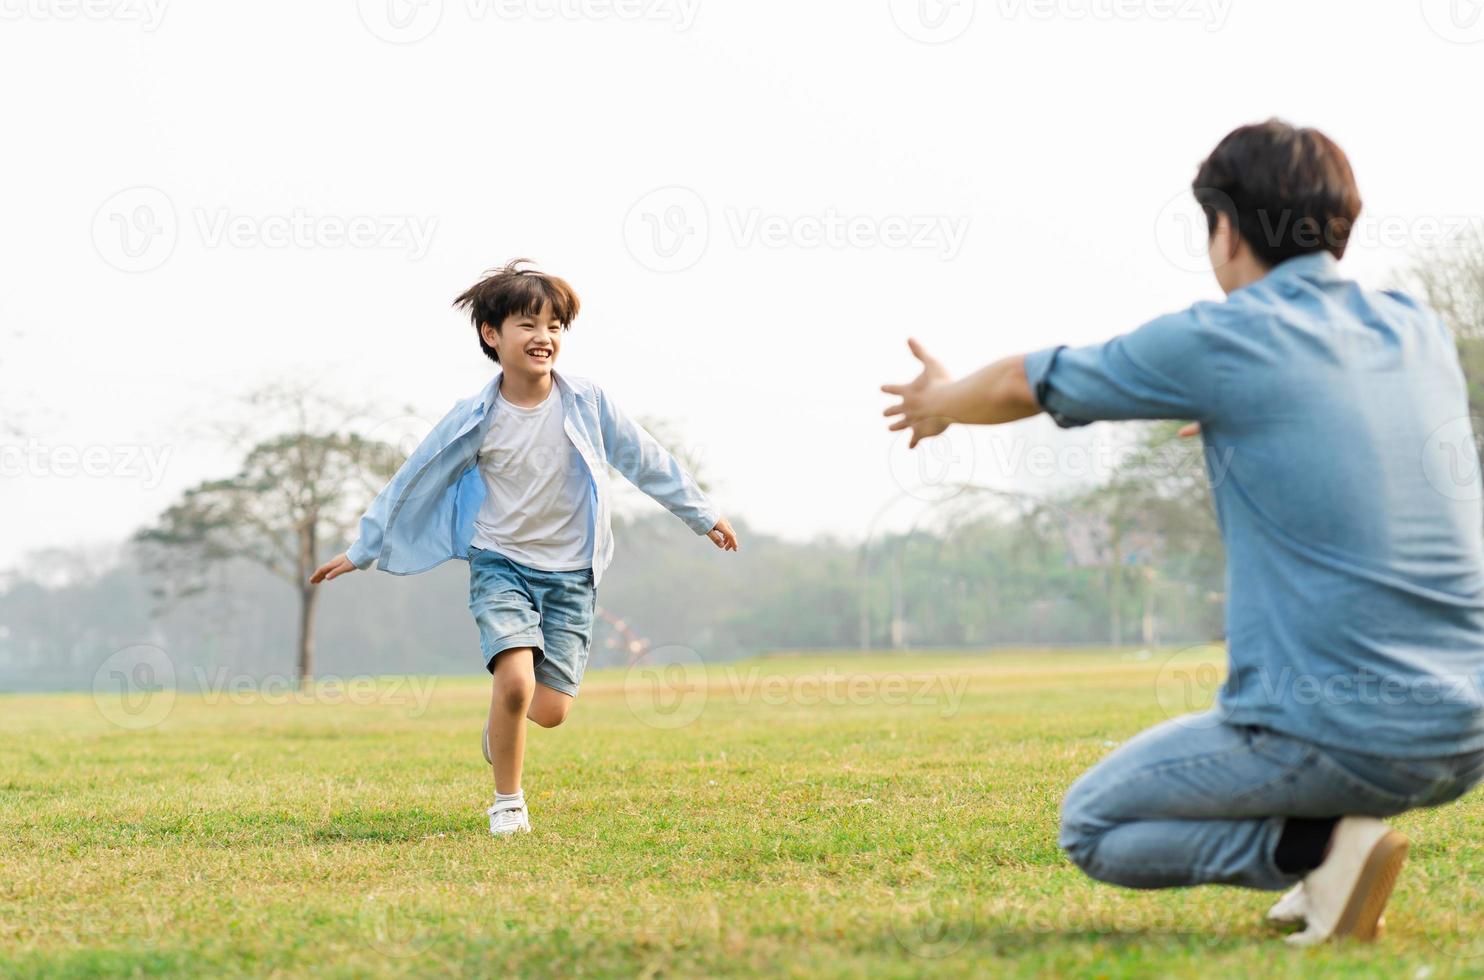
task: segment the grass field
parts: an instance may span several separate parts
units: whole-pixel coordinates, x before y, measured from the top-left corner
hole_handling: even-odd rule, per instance
[[[1087,881],[1055,847],[1058,801],[1070,782],[1117,743],[1170,713],[1169,670],[1161,654],[1019,651],[1011,653],[859,658],[848,654],[755,660],[691,673],[593,672],[566,727],[532,733],[525,782],[536,833],[499,841],[487,835],[489,777],[476,745],[487,693],[479,678],[366,683],[358,694],[331,686],[301,704],[278,691],[181,695],[130,716],[159,724],[120,728],[118,706],[89,694],[0,697],[0,975],[535,975],[812,975],[1373,976],[1426,978],[1484,975],[1483,792],[1447,809],[1408,815],[1397,822],[1416,842],[1380,944],[1291,951],[1260,918],[1273,896],[1225,889],[1136,894]]]

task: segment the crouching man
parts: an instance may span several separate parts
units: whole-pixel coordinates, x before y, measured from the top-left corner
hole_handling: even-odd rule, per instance
[[[1168,888],[1214,883],[1288,892],[1268,915],[1306,925],[1288,940],[1302,946],[1341,936],[1372,939],[1407,855],[1408,840],[1380,819],[1455,800],[1484,778],[1484,524],[1478,496],[1434,487],[1424,457],[1470,413],[1454,339],[1436,314],[1407,295],[1367,290],[1341,276],[1338,264],[1362,205],[1350,165],[1340,148],[1318,131],[1272,121],[1231,132],[1200,167],[1192,188],[1208,222],[1210,261],[1226,298],[1167,315],[1104,343],[1008,357],[957,381],[915,341],[908,342],[924,368],[912,383],[882,387],[900,400],[884,413],[916,443],[954,424],[996,424],[1047,412],[1061,427],[1128,419],[1194,419],[1204,444],[1227,561],[1228,678],[1213,712],[1169,721],[1128,741],[1074,784],[1063,805],[1061,844],[1077,865],[1099,880],[1135,888]],[[1471,442],[1461,447],[1478,473]]]

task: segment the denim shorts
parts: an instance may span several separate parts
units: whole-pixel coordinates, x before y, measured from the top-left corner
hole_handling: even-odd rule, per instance
[[[592,569],[542,571],[515,562],[494,551],[471,547],[469,554],[470,572],[470,610],[480,631],[481,645],[487,670],[493,672],[496,655],[511,648],[530,647],[534,652],[534,673],[538,683],[575,697],[587,665],[594,623],[596,594]]]

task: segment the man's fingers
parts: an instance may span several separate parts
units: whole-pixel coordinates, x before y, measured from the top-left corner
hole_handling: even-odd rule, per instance
[[[905,391],[906,385],[884,384],[880,386],[880,390],[884,393],[896,395],[902,395]]]
[[[1178,431],[1178,436],[1182,438],[1188,438],[1200,434],[1201,430],[1200,422],[1190,423],[1182,427]]]
[[[887,417],[905,412],[905,402],[901,402],[887,408],[883,412],[883,416]]]
[[[904,417],[889,426],[889,431],[893,432],[912,427],[912,422]]]

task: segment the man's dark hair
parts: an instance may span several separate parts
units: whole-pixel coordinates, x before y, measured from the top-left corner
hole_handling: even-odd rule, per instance
[[[532,260],[514,259],[498,269],[490,270],[476,283],[458,297],[453,304],[455,308],[467,310],[478,335],[481,348],[492,361],[499,362],[498,353],[486,343],[480,329],[481,325],[488,324],[498,332],[506,318],[513,315],[537,315],[549,302],[552,316],[565,328],[569,328],[579,311],[580,305],[577,295],[570,285],[561,278],[523,267]]]
[[[1266,122],[1240,127],[1225,137],[1202,164],[1192,186],[1208,222],[1208,232],[1214,236],[1219,212],[1228,214],[1233,227],[1261,261],[1270,267],[1300,255],[1323,251],[1342,258],[1363,203],[1348,159],[1339,146],[1315,128],[1297,128],[1276,118]]]

